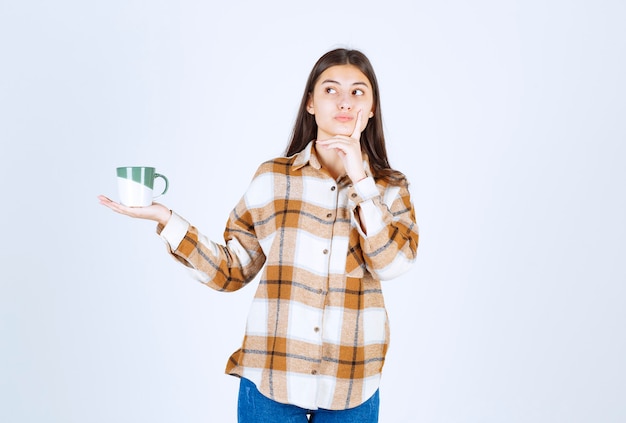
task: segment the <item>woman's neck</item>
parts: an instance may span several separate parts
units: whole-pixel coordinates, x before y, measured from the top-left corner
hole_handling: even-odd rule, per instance
[[[323,168],[336,180],[345,174],[345,168],[343,163],[336,151],[324,148],[325,147],[318,148],[315,146],[316,153],[318,160]]]

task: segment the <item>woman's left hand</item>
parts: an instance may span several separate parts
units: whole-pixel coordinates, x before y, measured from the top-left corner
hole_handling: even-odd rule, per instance
[[[367,176],[364,170],[360,142],[360,135],[362,131],[362,109],[357,114],[356,122],[354,130],[350,136],[342,135],[338,135],[326,140],[318,140],[317,144],[329,149],[336,150],[343,163],[345,171],[354,184]]]

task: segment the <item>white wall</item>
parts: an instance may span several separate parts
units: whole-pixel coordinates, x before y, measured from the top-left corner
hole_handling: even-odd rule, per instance
[[[115,194],[114,166],[152,164],[170,178],[172,188],[162,201],[214,238],[220,238],[228,212],[242,193],[259,161],[278,155],[285,147],[307,74],[317,58],[330,48],[346,45],[364,50],[378,71],[391,163],[410,177],[422,235],[419,260],[410,274],[384,285],[392,326],[392,343],[383,379],[381,422],[621,422],[626,420],[625,264],[626,168],[625,3],[619,0],[571,1],[504,0],[418,2],[370,1],[267,2],[129,1],[86,2],[64,0],[5,2],[0,7],[0,174],[2,182],[0,280],[0,422],[235,422],[237,380],[223,374],[226,359],[240,343],[253,286],[231,295],[214,292],[191,280],[184,269],[168,256],[151,223],[129,220],[97,205],[96,194]]]

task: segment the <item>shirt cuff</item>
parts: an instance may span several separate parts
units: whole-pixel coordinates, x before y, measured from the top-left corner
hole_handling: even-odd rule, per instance
[[[175,213],[173,211],[168,222],[161,230],[159,235],[170,247],[172,251],[178,250],[177,249],[188,231],[190,224],[184,219]]]
[[[369,176],[354,184],[349,189],[348,194],[351,201],[358,205],[363,202],[374,198],[380,194],[376,185],[373,177]]]

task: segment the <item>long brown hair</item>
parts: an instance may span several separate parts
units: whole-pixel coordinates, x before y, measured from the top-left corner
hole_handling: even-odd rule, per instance
[[[329,67],[348,64],[357,67],[368,79],[371,84],[373,92],[373,107],[374,115],[369,121],[361,136],[361,150],[366,153],[375,179],[382,179],[393,185],[406,185],[407,181],[404,175],[390,167],[388,160],[385,144],[378,82],[373,68],[368,58],[361,51],[339,48],[326,53],[316,62],[308,78],[299,108],[289,144],[285,152],[286,156],[290,156],[303,150],[311,140],[316,138],[318,129],[314,116],[308,113],[307,106],[309,99],[313,92],[315,84],[322,73]]]

